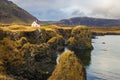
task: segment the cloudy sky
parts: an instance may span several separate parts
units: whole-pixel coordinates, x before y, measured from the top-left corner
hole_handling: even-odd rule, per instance
[[[58,20],[74,17],[92,17],[103,18],[116,19],[120,19],[120,0],[9,0],[12,1],[18,5],[19,6],[26,10],[30,13],[36,17],[40,20],[48,20],[46,21],[51,20]]]

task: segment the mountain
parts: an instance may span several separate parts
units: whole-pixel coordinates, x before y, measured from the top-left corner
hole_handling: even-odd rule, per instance
[[[65,19],[61,20],[55,23],[58,25],[74,26],[79,25],[93,26],[107,26],[105,27],[110,26],[120,26],[120,20],[110,19],[101,19],[97,18],[83,17],[73,17],[75,18]]]
[[[0,24],[27,24],[32,22],[37,18],[34,17],[26,11],[23,9],[19,7],[15,4],[12,2],[8,0],[0,0]]]

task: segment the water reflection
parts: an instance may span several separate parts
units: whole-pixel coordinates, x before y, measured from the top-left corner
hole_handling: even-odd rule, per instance
[[[120,80],[120,43],[119,45],[120,40],[120,36],[114,36],[116,35],[112,36],[108,35],[110,36],[106,35],[108,36],[98,36],[97,39],[93,39],[92,42],[94,43],[92,43],[94,47],[94,50],[90,51],[92,50],[74,50],[74,51],[76,55],[81,61],[86,68],[87,76],[87,80]],[[64,52],[69,50],[66,46]],[[58,55],[58,59],[59,57],[59,56],[61,52]]]
[[[85,67],[89,66],[91,62],[91,50],[76,50],[74,51],[76,55],[81,61]]]
[[[120,39],[120,35],[107,35],[103,36],[97,36],[97,39],[94,39],[91,41],[95,43],[92,43],[94,48],[94,49],[91,53],[91,63],[87,69],[86,67],[87,75],[87,80],[120,80],[120,43],[119,45]]]
[[[81,60],[82,64],[86,67],[90,65],[91,61],[91,50],[81,50],[75,49],[74,52],[79,59]],[[58,64],[59,57],[61,54],[61,52],[58,52],[58,55],[57,62]],[[66,47],[65,46],[64,52],[68,51],[69,49]]]

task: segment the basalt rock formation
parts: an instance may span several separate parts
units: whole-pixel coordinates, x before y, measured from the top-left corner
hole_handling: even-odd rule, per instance
[[[64,44],[62,44],[66,42],[65,41],[63,37],[59,35],[58,35],[54,37],[53,36],[50,40],[49,39],[47,43],[50,45],[51,49],[59,51],[63,51],[64,49]]]
[[[87,27],[76,27],[72,29],[73,28],[66,28],[56,27],[52,28],[48,27],[41,27],[41,28],[26,26],[13,25],[13,26],[4,27],[0,27],[0,79],[8,79],[6,78],[13,80],[47,80],[48,78],[52,73],[53,72],[53,75],[55,74],[53,71],[55,69],[55,71],[59,69],[58,68],[56,69],[55,68],[56,62],[57,54],[55,54],[59,51],[63,51],[65,46],[67,45],[71,50],[75,48],[80,49],[90,49],[92,48],[91,41],[91,35]],[[77,80],[79,80],[78,78],[81,78],[79,79],[82,80],[86,79],[82,76],[84,76],[84,70],[79,60],[75,57],[73,53],[69,51],[70,52],[63,53],[63,56],[61,56],[59,65],[60,67],[61,65],[60,70],[64,71],[66,69],[68,72],[70,68],[70,71],[73,73],[63,76],[64,79],[62,80],[71,80],[67,77],[69,76],[74,79]],[[52,80],[56,80],[58,79],[57,76],[62,76],[62,74],[60,74],[58,73],[55,79],[51,78],[49,79]],[[76,75],[77,76],[76,78],[72,75]],[[77,71],[76,70],[76,69],[80,71],[79,72]],[[65,68],[64,70],[63,68],[64,66]],[[65,64],[62,63],[64,62]]]
[[[63,50],[64,42],[64,38],[58,34],[53,31],[52,30],[48,32],[48,30],[35,28],[33,27],[19,27],[15,26],[13,27],[1,27],[0,29],[0,33],[4,35],[0,35],[0,61],[1,63],[0,67],[0,71],[4,76],[11,75],[12,75],[13,80],[15,79],[18,80],[46,80],[50,75],[54,69],[56,62],[57,54],[54,54],[58,51],[56,50]],[[55,46],[56,46],[54,50],[53,47]],[[48,33],[51,32],[51,34]],[[2,79],[1,77],[0,79]]]
[[[87,27],[83,26],[78,26],[74,28],[73,27],[71,34],[71,36],[68,40],[68,47],[73,50],[76,49],[92,49],[93,48],[91,42],[91,33]]]
[[[25,38],[21,38],[23,39],[17,41],[13,41],[7,38],[4,38],[4,39],[0,41],[0,56],[1,54],[0,59],[1,63],[0,68],[1,66],[1,72],[4,74],[10,75],[8,74],[15,76],[14,79],[21,80],[21,79],[24,80],[24,79],[33,80],[33,79],[38,80],[40,79],[45,80],[47,79],[47,76],[49,76],[53,70],[56,63],[51,59],[53,59],[50,53],[50,49],[48,44],[47,43],[37,44],[31,44],[27,42]]]

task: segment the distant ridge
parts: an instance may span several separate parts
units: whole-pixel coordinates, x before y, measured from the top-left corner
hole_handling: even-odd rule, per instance
[[[110,26],[120,26],[120,20],[110,19],[103,19],[97,18],[83,17],[73,17],[75,18],[65,19],[61,20],[55,23],[55,24],[60,25],[73,26],[80,25],[93,26],[104,26],[102,27],[107,26],[105,27]]]
[[[37,18],[34,17],[26,11],[23,9],[19,7],[15,4],[12,2],[8,0],[0,0],[0,24],[29,24]]]

